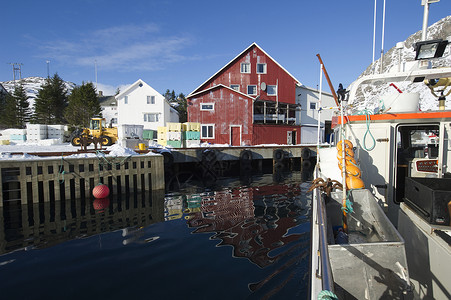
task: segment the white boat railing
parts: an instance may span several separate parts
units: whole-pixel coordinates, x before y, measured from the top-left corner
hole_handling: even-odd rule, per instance
[[[329,257],[327,237],[327,225],[325,207],[324,198],[322,197],[319,189],[315,189],[317,205],[318,209],[317,211],[318,215],[319,237],[320,263],[321,270],[322,286],[323,290],[334,291],[334,282]]]

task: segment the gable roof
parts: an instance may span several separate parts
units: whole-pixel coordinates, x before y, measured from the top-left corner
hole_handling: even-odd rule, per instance
[[[220,88],[224,88],[236,93],[247,98],[254,100],[256,99],[256,97],[252,97],[248,95],[233,89],[232,88],[222,84],[218,84],[218,85],[213,86],[203,90],[201,90],[195,93],[189,95],[192,97],[205,93],[212,90]]]
[[[225,65],[219,70],[189,94],[188,94],[186,98],[190,97],[197,92],[198,92],[201,87],[215,77],[244,54],[244,53],[248,52],[251,48],[255,46],[256,47],[261,51],[278,66],[284,71],[291,77],[292,77],[300,87],[301,83],[274,59],[259,46],[254,42],[253,43],[240,53],[228,63]]]
[[[124,91],[115,96],[117,100],[118,99],[122,97],[128,93],[137,86],[141,84],[142,85],[144,85],[152,89],[154,89],[151,87],[141,79],[138,79],[138,80],[125,89]]]

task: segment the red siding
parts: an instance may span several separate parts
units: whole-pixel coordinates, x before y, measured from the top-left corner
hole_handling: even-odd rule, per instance
[[[299,144],[300,142],[300,126],[276,125],[260,125],[253,124],[253,145],[266,144],[287,144],[287,131],[296,131],[296,143]]]
[[[188,118],[190,122],[198,122],[202,124],[215,124],[214,139],[201,139],[202,141],[207,142],[221,144],[231,144],[231,130],[230,125],[241,125],[242,131],[242,141],[250,146],[252,139],[252,99],[230,90],[222,87],[217,87],[219,88],[208,91],[190,99],[188,106]],[[214,111],[200,111],[200,103],[215,103]]]
[[[196,90],[200,91],[219,84],[223,84],[230,87],[233,84],[240,84],[240,92],[247,94],[247,85],[257,85],[257,95],[253,95],[252,97],[260,96],[260,99],[277,101],[277,97],[280,102],[295,104],[295,87],[297,81],[275,62],[270,58],[260,49],[254,45],[248,51],[244,53],[209,81]],[[278,96],[268,96],[266,92],[261,90],[260,86],[263,81],[268,85],[278,85]],[[256,71],[257,63],[266,63],[267,67],[266,74],[257,74]],[[241,73],[241,63],[246,62],[251,64],[251,73]]]
[[[253,101],[257,96],[262,100],[278,101],[283,103],[296,104],[296,87],[297,81],[258,47],[254,44],[225,67],[213,77],[193,92],[194,96],[188,97],[188,121],[215,125],[214,139],[200,139],[204,142],[220,144],[231,144],[231,125],[241,126],[241,142],[246,145],[269,144],[287,144],[287,131],[296,131],[296,142],[300,143],[300,130],[297,126],[279,125],[253,125]],[[241,93],[246,94],[248,85],[257,85],[257,94],[246,96],[219,85],[230,87],[233,83],[239,85]],[[269,95],[260,88],[263,81],[267,85],[278,85],[277,96]],[[200,111],[200,103],[215,103],[214,111]],[[250,73],[241,73],[241,65],[244,61],[251,64]],[[257,74],[257,63],[266,63],[266,74]]]

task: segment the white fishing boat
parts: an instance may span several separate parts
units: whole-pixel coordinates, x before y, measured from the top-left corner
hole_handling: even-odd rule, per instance
[[[451,93],[451,67],[431,68],[428,60],[444,53],[448,40],[422,41],[416,44],[416,62],[411,64],[409,70],[364,76],[357,80],[347,92],[349,97],[340,102],[340,115],[335,120],[334,147],[318,147],[318,161],[316,169],[316,180],[312,183],[313,197],[311,247],[311,299],[451,299],[451,111],[445,108],[446,97]],[[393,89],[394,94],[386,98],[379,112],[371,115],[353,114],[352,108],[358,92],[364,85],[387,84],[396,84],[401,81],[419,85],[426,84],[439,101],[439,111],[418,111],[419,93],[403,93],[398,89]],[[427,6],[434,1],[423,0],[423,4]]]

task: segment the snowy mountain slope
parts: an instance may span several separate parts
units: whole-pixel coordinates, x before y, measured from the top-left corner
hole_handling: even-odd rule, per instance
[[[40,77],[26,77],[28,78],[23,78],[21,81],[25,88],[27,95],[31,98],[29,99],[30,107],[33,107],[34,103],[34,100],[37,96],[39,90],[46,80],[46,78]],[[14,81],[7,81],[3,82],[0,82],[7,91],[11,94],[14,92]],[[65,82],[65,86],[69,95],[71,91],[76,86],[75,83],[69,82]]]
[[[381,84],[379,85],[363,85],[358,91],[356,100],[354,103],[354,112],[365,110],[374,111],[378,107],[381,100],[389,94],[398,92],[388,84]],[[382,74],[391,70],[397,70],[399,63],[403,64],[414,61],[415,53],[413,46],[415,43],[421,40],[421,30],[407,38],[404,42],[404,47],[399,50],[394,47],[387,51],[382,58]],[[395,84],[402,92],[418,92],[420,95],[420,108],[422,111],[438,109],[438,101],[431,93],[428,87],[423,83],[400,82]],[[427,37],[428,40],[439,39],[446,39],[451,37],[451,15],[437,22],[429,27]],[[451,67],[451,45],[448,45],[442,58],[438,58],[431,61],[432,67]],[[381,58],[369,66],[359,77],[368,75],[381,73],[380,70]],[[451,109],[451,97],[448,97],[446,104],[446,109]]]

